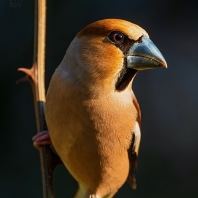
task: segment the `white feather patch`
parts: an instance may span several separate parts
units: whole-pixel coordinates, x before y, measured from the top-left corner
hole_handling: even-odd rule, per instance
[[[141,133],[140,129],[139,124],[137,121],[135,125],[134,132],[135,138],[134,145],[133,145],[135,153],[138,155],[140,145],[141,137]]]

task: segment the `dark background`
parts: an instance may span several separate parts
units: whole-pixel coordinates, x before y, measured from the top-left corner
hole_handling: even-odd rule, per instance
[[[142,26],[149,34],[151,39],[161,51],[168,64],[168,69],[159,69],[137,73],[133,88],[141,107],[142,113],[142,138],[138,168],[136,175],[138,186],[137,190],[133,191],[127,183],[115,197],[120,198],[176,198],[198,198],[198,73],[198,5],[190,0],[186,1],[162,0],[140,0],[136,1],[128,0],[102,0],[98,1],[84,0],[63,1],[47,0],[47,36],[46,59],[46,88],[54,70],[60,63],[69,44],[79,30],[94,21],[105,18],[119,18],[128,20]],[[0,122],[0,198],[15,198],[42,198],[40,166],[38,151],[32,145],[31,138],[36,132],[32,94],[30,85],[26,83],[15,85],[15,81],[24,75],[16,71],[18,67],[31,67],[33,51],[34,5],[34,1],[23,0],[21,6],[10,6],[11,0],[1,1],[0,6]],[[76,189],[77,185],[64,167],[60,165],[55,172],[55,182],[56,198],[71,197]]]

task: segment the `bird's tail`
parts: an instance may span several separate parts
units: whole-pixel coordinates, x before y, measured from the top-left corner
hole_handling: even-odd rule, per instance
[[[86,188],[81,185],[80,184],[73,198],[97,198],[95,195],[95,197],[91,195],[91,194],[90,190]]]
[[[112,193],[109,194],[101,197],[101,196],[96,194],[92,192],[87,188],[82,187],[84,186],[79,185],[79,187],[73,198],[113,198],[113,196],[114,196],[116,192]]]

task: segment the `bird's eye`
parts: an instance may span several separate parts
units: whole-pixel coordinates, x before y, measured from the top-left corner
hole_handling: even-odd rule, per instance
[[[111,32],[109,36],[108,36],[111,41],[116,44],[117,44],[121,43],[124,39],[124,37],[123,33],[115,31],[113,32]]]

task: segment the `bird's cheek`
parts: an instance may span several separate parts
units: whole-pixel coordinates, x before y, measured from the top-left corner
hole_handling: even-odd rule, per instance
[[[82,61],[86,66],[88,70],[92,73],[92,75],[98,76],[101,78],[107,78],[113,76],[118,73],[121,69],[123,65],[124,60],[122,52],[116,47],[114,45],[110,44],[97,44],[99,45],[92,46],[91,50],[86,50],[82,57],[83,60]],[[86,48],[89,49],[91,48]]]

